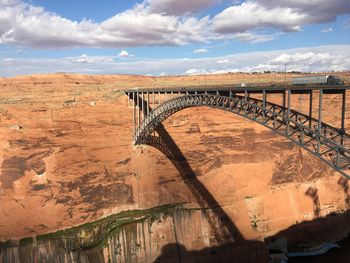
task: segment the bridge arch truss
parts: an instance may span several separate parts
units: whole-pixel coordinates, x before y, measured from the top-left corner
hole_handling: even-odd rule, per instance
[[[219,109],[233,113],[258,123],[268,128],[274,132],[287,138],[294,143],[305,149],[329,165],[334,169],[350,179],[350,136],[345,130],[346,100],[346,91],[350,87],[319,87],[277,87],[219,88],[212,87],[200,88],[184,88],[156,90],[131,90],[125,91],[129,98],[133,107],[134,145],[146,144],[151,145],[162,145],[161,137],[156,136],[157,128],[166,119],[177,112],[187,108],[204,106]],[[327,94],[340,94],[339,101],[342,110],[338,113],[340,122],[339,127],[335,127],[323,122],[323,97]],[[309,96],[309,110],[308,115],[291,108],[291,97],[296,94],[305,94]],[[278,104],[268,101],[268,94],[281,94],[282,104]],[[313,98],[317,94],[318,106],[313,105]],[[313,111],[317,108],[318,115],[313,118]],[[252,97],[257,94],[260,98]]]

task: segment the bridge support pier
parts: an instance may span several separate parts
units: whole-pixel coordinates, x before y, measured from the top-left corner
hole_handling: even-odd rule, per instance
[[[309,128],[311,128],[312,124],[312,117],[313,111],[312,113],[313,107],[313,90],[310,90],[309,95]]]
[[[290,120],[291,104],[291,90],[287,90],[287,113],[286,117],[287,125],[286,135],[289,136],[290,124]]]
[[[317,153],[320,153],[320,144],[321,139],[320,137],[322,125],[322,111],[323,93],[323,89],[320,89],[319,92],[319,99],[318,116],[318,120],[317,133],[318,131],[317,140]]]
[[[133,113],[133,134],[135,134],[136,130],[135,120],[136,110],[135,97],[135,93],[132,93],[132,97]]]
[[[345,132],[345,121],[346,105],[346,92],[345,88],[342,92],[342,99],[341,116],[341,126],[340,130],[341,134],[341,142],[342,140],[341,144],[343,144],[343,135]]]

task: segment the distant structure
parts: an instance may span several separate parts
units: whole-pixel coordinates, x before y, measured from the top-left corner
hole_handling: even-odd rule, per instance
[[[296,77],[292,78],[292,85],[298,86],[315,85],[344,85],[344,81],[342,81],[339,77],[330,75],[321,75],[319,76],[312,76],[300,77]]]

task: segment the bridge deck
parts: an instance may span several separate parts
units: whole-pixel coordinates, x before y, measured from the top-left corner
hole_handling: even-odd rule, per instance
[[[122,90],[126,93],[135,93],[139,92],[150,93],[154,92],[164,94],[162,93],[177,92],[183,93],[206,92],[226,92],[230,91],[236,93],[244,93],[246,90],[250,93],[261,93],[263,89],[268,93],[282,93],[288,90],[295,94],[304,94],[308,93],[312,90],[318,90],[322,89],[324,94],[340,94],[344,89],[349,91],[350,86],[331,86],[327,85],[313,86],[303,86],[287,85],[289,86],[279,85],[265,86],[261,85],[257,86],[250,86],[240,87],[233,85],[205,85],[201,86],[187,86],[151,88],[147,88],[137,87],[125,90]]]

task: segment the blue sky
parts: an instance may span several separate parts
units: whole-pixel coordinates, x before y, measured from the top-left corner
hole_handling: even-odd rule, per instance
[[[341,71],[350,70],[350,1],[346,0],[249,0],[245,1],[233,0],[152,0],[136,1],[114,0],[95,1],[91,0],[60,1],[34,0],[0,0],[0,76],[10,76],[26,74],[62,72],[70,72],[90,74],[137,74],[152,75],[214,73],[245,71],[283,70],[286,63],[289,70],[310,71]]]

